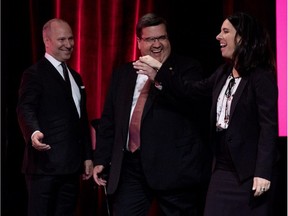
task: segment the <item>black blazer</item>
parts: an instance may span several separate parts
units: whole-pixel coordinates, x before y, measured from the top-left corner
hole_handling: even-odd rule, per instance
[[[188,187],[197,184],[207,177],[206,156],[205,144],[203,140],[205,131],[203,127],[208,122],[203,123],[204,119],[201,115],[203,112],[201,104],[183,97],[175,97],[167,90],[159,90],[153,85],[151,85],[148,98],[143,113],[141,127],[141,159],[145,177],[150,187],[161,190]],[[108,193],[112,193],[116,190],[120,176],[123,157],[123,153],[126,147],[130,113],[132,101],[137,75],[131,62],[114,71],[112,77],[104,108],[98,130],[96,149],[94,159],[95,166],[101,164],[107,166],[111,163],[110,174],[108,181]],[[202,70],[198,62],[192,59],[176,56],[170,56],[162,66],[158,73],[166,72],[171,75],[175,73],[186,73],[185,79],[190,79],[197,80],[201,79],[201,74]]]
[[[26,70],[23,74],[19,90],[19,98],[17,108],[18,121],[26,143],[24,154],[22,172],[29,174],[45,174],[49,175],[62,174],[68,174],[80,172],[83,165],[83,160],[92,159],[92,150],[90,132],[86,109],[86,93],[80,75],[69,67],[69,69],[75,80],[79,88],[81,96],[81,118],[79,118],[72,96],[68,91],[66,83],[59,73],[47,59],[44,58]],[[44,135],[43,143],[51,145],[51,150],[40,152],[34,149],[31,144],[31,135],[36,130],[40,130]]]
[[[277,149],[278,125],[277,109],[278,105],[278,92],[276,76],[275,72],[267,69],[257,68],[248,75],[243,77],[234,96],[231,106],[229,125],[226,131],[226,141],[240,181],[254,176],[270,180],[273,172],[273,167],[276,163],[279,156]],[[173,89],[175,94],[189,95],[191,97],[202,95],[212,95],[212,104],[210,116],[210,140],[214,153],[216,146],[214,142],[214,138],[216,131],[216,118],[217,100],[222,88],[225,83],[227,78],[232,71],[232,67],[227,63],[219,67],[209,78],[199,82],[195,82],[183,83],[180,77],[172,79],[167,75],[160,78],[167,88]]]
[[[243,77],[234,96],[231,107],[229,126],[226,133],[226,141],[230,150],[231,156],[240,180],[244,180],[250,177],[260,177],[271,180],[273,168],[278,157],[277,148],[278,126],[278,119],[277,115],[278,111],[278,92],[276,76],[275,72],[265,69],[257,68],[248,76]],[[216,72],[218,75],[214,88],[211,115],[212,130],[215,134],[217,98],[228,76],[232,71],[232,67],[220,67]]]

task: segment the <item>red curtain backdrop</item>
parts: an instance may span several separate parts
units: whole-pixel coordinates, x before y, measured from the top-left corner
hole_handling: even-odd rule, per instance
[[[91,1],[83,0],[55,0],[51,3],[39,1],[29,0],[31,38],[33,61],[35,62],[39,57],[43,55],[44,50],[39,51],[40,44],[43,44],[41,33],[43,24],[48,20],[38,20],[42,17],[39,13],[45,7],[46,11],[49,11],[51,18],[55,17],[64,19],[71,25],[75,38],[75,45],[74,52],[70,61],[70,65],[81,74],[87,91],[87,106],[89,118],[91,120],[100,118],[105,97],[111,74],[113,68],[125,62],[135,60],[138,56],[135,33],[135,29],[136,23],[140,16],[148,12],[152,12],[156,9],[163,12],[171,5],[178,8],[180,4],[167,3],[150,0],[95,0]],[[255,5],[247,0],[237,4],[233,1],[224,0],[222,8],[224,17],[238,8],[245,8],[255,14]],[[268,0],[263,0],[261,4],[264,8],[269,8]],[[214,38],[211,38],[212,43],[215,44]],[[172,18],[172,23],[174,22],[176,18]],[[173,12],[172,14],[168,17],[174,17]],[[187,12],[188,10],[183,8],[182,10]],[[177,24],[181,25],[181,21]]]
[[[101,114],[112,71],[116,67],[125,62],[135,60],[139,55],[136,44],[135,27],[137,20],[144,14],[148,12],[155,12],[167,19],[170,28],[169,37],[174,51],[184,55],[192,56],[200,60],[206,75],[211,74],[222,61],[219,45],[215,38],[225,17],[235,11],[242,10],[255,15],[267,26],[275,47],[275,0],[203,0],[199,1],[151,0],[26,0],[18,1],[2,0],[1,5],[1,101],[1,137],[2,143],[1,147],[2,163],[1,178],[2,186],[2,215],[26,215],[27,197],[24,176],[21,172],[21,168],[24,146],[24,141],[18,125],[15,109],[17,102],[18,92],[21,76],[24,70],[43,56],[45,51],[42,39],[42,25],[50,19],[56,17],[64,19],[71,25],[75,38],[75,49],[69,64],[81,74],[87,91],[87,107],[90,120],[99,119]],[[107,216],[106,203],[103,188],[98,188],[92,180],[82,183],[77,216]],[[286,208],[287,159],[286,152],[287,137],[278,141],[282,150],[281,187],[285,189],[277,197],[279,204],[279,211],[284,212]],[[151,208],[150,216],[157,215],[157,204]],[[91,133],[93,138],[95,148],[95,133]],[[283,215],[275,211],[275,215]],[[17,185],[13,182],[17,178]]]
[[[137,58],[137,52],[135,27],[138,18],[145,13],[153,11],[153,0],[147,0],[143,1],[139,0],[96,0],[92,1],[80,0],[54,0],[52,8],[55,17],[64,19],[70,24],[74,33],[75,41],[75,46],[73,55],[69,63],[73,68],[81,74],[87,91],[87,106],[89,118],[91,120],[99,118],[101,114],[111,73],[114,67],[127,61],[131,61]],[[37,13],[38,5],[32,0],[30,0],[30,18],[33,46],[32,45],[34,60],[38,58],[38,53],[36,47],[41,43],[35,43],[36,39],[35,37],[41,29],[35,29],[37,18],[40,16]]]

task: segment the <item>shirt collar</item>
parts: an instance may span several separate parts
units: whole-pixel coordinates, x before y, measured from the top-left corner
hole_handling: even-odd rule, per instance
[[[47,53],[45,53],[45,58],[56,68],[62,63],[54,58],[54,57]]]

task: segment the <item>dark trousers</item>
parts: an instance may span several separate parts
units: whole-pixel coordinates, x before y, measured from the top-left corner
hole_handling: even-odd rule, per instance
[[[75,174],[71,175],[58,175],[54,176],[40,175],[26,175],[26,181],[28,193],[28,216],[73,216],[75,212],[79,190],[79,175]]]
[[[113,216],[147,216],[152,203],[156,198],[156,202],[160,209],[160,213],[156,215],[158,216],[162,215],[169,216],[202,216],[198,211],[196,203],[197,195],[196,188],[187,188],[163,191],[153,190],[147,183],[142,168],[140,158],[140,152],[133,153],[125,152],[121,177],[118,188],[112,198],[113,210]]]

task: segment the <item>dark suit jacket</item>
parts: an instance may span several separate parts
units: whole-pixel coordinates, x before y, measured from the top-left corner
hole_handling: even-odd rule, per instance
[[[207,173],[206,155],[203,124],[205,117],[201,116],[202,110],[201,103],[181,97],[175,97],[168,91],[157,89],[153,84],[150,89],[148,98],[143,113],[141,127],[141,159],[145,177],[150,187],[161,190],[180,188],[192,186],[202,181]],[[113,193],[116,189],[118,184],[124,152],[126,147],[130,113],[132,101],[137,75],[132,63],[128,63],[114,71],[112,77],[100,123],[98,130],[96,149],[94,160],[95,165],[102,164],[106,166],[111,165],[108,183],[108,193]],[[175,56],[170,56],[162,66],[158,73],[165,71],[170,74],[177,73],[185,73],[185,79],[190,79],[197,80],[201,79],[201,74],[202,70],[198,62],[193,59]]]
[[[20,127],[22,131],[26,144],[24,154],[22,172],[29,174],[48,174],[46,175],[69,174],[79,172],[83,165],[83,160],[92,159],[92,150],[89,126],[86,109],[86,93],[80,75],[69,67],[69,69],[73,76],[79,88],[81,96],[81,118],[79,118],[72,96],[68,91],[66,83],[59,73],[47,59],[44,58],[26,70],[23,74],[19,90],[19,98],[17,108],[17,113]],[[40,130],[44,135],[43,143],[51,145],[51,150],[40,152],[33,148],[31,144],[31,135],[36,130]]]
[[[243,77],[232,100],[229,126],[226,131],[226,141],[239,178],[242,181],[250,177],[260,177],[270,180],[273,172],[273,167],[276,163],[279,156],[277,151],[278,123],[277,113],[278,101],[278,93],[276,76],[275,72],[267,69],[257,68],[248,75]],[[214,152],[216,146],[214,142],[214,138],[216,131],[216,118],[217,100],[222,88],[225,83],[227,78],[232,71],[232,67],[228,64],[220,66],[209,78],[199,82],[195,82],[185,83],[181,82],[179,77],[172,79],[167,76],[161,77],[166,87],[173,89],[175,94],[189,95],[193,97],[201,95],[212,95],[212,104],[210,116],[210,121],[211,141]]]
[[[260,68],[258,68],[248,76],[243,77],[234,96],[231,107],[229,126],[226,133],[226,139],[231,155],[234,164],[240,180],[244,180],[250,177],[261,177],[267,179],[271,179],[273,167],[277,157],[277,151],[278,123],[277,119],[278,93],[276,75],[274,71],[267,70]],[[215,132],[217,98],[232,68],[220,67],[216,73],[218,75],[213,92],[213,99],[211,113],[212,130]]]

